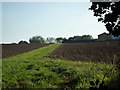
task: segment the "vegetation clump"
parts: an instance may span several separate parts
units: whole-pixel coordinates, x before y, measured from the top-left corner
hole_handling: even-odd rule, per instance
[[[103,86],[105,86],[109,87],[109,83],[111,86],[114,86],[112,82],[111,85],[110,82],[112,79],[112,78],[116,78],[117,74],[116,70],[112,67],[115,65],[113,65],[102,63],[86,62],[74,61],[70,61],[62,59],[52,59],[45,56],[47,56],[61,45],[62,44],[51,44],[53,45],[46,46],[42,48],[37,49],[29,52],[17,55],[13,57],[5,58],[1,61],[3,61],[2,68],[2,84],[3,88],[67,88],[71,89],[76,88],[93,88],[91,87],[98,88],[104,80],[104,82]],[[110,69],[113,68],[112,70]]]

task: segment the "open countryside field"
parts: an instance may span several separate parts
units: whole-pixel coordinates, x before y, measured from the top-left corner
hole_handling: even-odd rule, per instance
[[[5,58],[2,61],[2,84],[3,88],[67,88],[71,89],[76,88],[106,88],[117,87],[118,84],[117,79],[118,74],[119,74],[115,64],[111,64],[95,62],[87,62],[87,60],[84,60],[84,62],[80,62],[83,60],[77,60],[71,61],[66,58],[62,59],[64,58],[59,59],[59,57],[55,59],[51,58],[48,57],[55,52],[57,52],[59,48],[63,47],[68,44],[52,44],[47,46],[34,50],[21,54],[17,55],[13,57]],[[79,48],[80,45],[83,45],[81,44],[74,44],[79,46],[74,46],[73,44],[69,44],[69,48],[70,50],[74,49],[74,47],[78,47],[78,49],[76,50],[80,51]],[[83,52],[84,53],[83,49],[81,49]],[[74,56],[74,52],[70,52],[72,53],[73,53]],[[90,47],[88,45],[88,44],[86,46]],[[93,44],[92,48],[94,46]],[[68,53],[70,53],[69,52],[65,52]],[[71,57],[72,55],[72,54],[70,55]],[[63,57],[63,55],[60,56]]]
[[[1,53],[2,57],[2,58],[11,57],[9,56],[14,56],[21,53],[27,52],[32,50],[37,49],[44,46],[48,45],[50,44],[2,44],[2,55]]]
[[[111,64],[115,64],[119,62],[117,61],[120,60],[120,41],[116,41],[114,42],[101,42],[85,43],[70,43],[61,45],[60,47],[49,55],[50,58],[57,58],[69,60],[76,61],[85,61],[100,62]]]

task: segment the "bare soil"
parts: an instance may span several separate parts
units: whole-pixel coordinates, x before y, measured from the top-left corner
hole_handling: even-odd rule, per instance
[[[6,58],[11,56],[15,56],[15,55],[19,54],[30,51],[36,49],[37,49],[44,46],[48,45],[50,44],[4,44],[0,45],[2,46],[2,53],[1,51],[0,55],[2,55],[2,58]]]
[[[113,64],[118,63],[118,60],[120,63],[120,40],[119,42],[115,41],[117,42],[101,42],[85,43],[70,43],[64,44],[62,45],[48,56],[48,57],[53,58],[57,58],[69,60],[76,61],[85,61],[100,62],[110,63]]]

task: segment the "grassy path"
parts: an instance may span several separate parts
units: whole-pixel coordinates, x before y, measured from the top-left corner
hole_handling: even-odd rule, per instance
[[[103,81],[106,83],[101,86],[109,86],[108,81],[109,83],[112,78],[116,77],[116,70],[112,70],[110,73],[109,70],[113,67],[112,65],[102,64],[98,64],[90,62],[83,62],[71,61],[56,59],[52,59],[44,57],[45,56],[46,56],[51,52],[60,46],[62,44],[53,44],[48,46],[47,46],[25,53],[13,57],[7,58],[2,60],[2,82],[3,88],[82,88],[99,87],[102,83]]]

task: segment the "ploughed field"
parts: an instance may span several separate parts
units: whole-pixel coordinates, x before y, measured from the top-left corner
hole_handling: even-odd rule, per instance
[[[15,56],[15,55],[19,54],[30,51],[36,49],[37,49],[44,46],[48,45],[50,44],[2,44],[2,58],[6,58],[11,56]],[[0,53],[0,55],[1,55],[1,54]]]
[[[88,61],[99,62],[103,62],[111,64],[115,64],[119,62],[117,61],[120,60],[120,42],[97,42],[93,43],[71,43],[63,44],[48,56],[51,58],[57,58],[69,60],[78,61]]]
[[[91,51],[95,49],[99,50],[103,48],[103,49],[107,48],[106,51],[108,50],[109,52],[109,47],[108,49],[105,43],[104,48],[102,46],[103,43],[86,43],[82,44],[53,44],[40,48],[21,54],[12,57],[0,59],[0,62],[2,62],[2,64],[0,64],[0,71],[2,71],[2,73],[0,73],[0,87],[2,84],[2,88],[9,89],[15,89],[19,88],[22,89],[46,88],[67,88],[72,90],[75,88],[87,88],[91,90],[92,89],[98,88],[102,89],[107,88],[105,89],[114,88],[120,88],[119,67],[117,69],[118,63],[117,65],[113,64],[98,63],[92,62],[80,62],[82,61],[79,57],[78,60],[80,61],[70,61],[73,56],[78,55],[84,55],[86,50],[87,54],[85,55],[89,54],[87,49],[90,49]],[[54,51],[56,52],[54,52],[59,58],[63,58],[63,55],[70,55],[67,57],[71,57],[70,60],[58,59],[49,58],[46,56],[49,56]],[[117,52],[115,57],[119,57],[119,51],[118,53],[119,47],[118,49],[117,47],[119,43],[114,43],[114,46],[111,42],[108,46],[108,48],[110,45],[115,54],[115,49]],[[21,48],[25,50],[25,47]],[[116,47],[116,48],[113,48],[113,46]],[[91,48],[89,48],[90,46],[91,44]],[[61,53],[57,53],[57,51],[59,52]],[[83,57],[86,58],[86,56]]]

